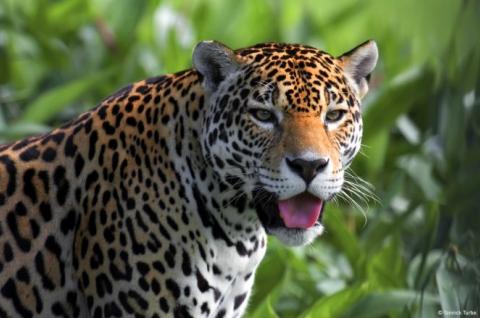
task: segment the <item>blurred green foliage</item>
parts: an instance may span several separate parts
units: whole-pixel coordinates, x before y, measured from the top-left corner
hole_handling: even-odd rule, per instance
[[[328,205],[325,217],[327,233],[307,248],[286,249],[272,238],[267,255],[258,272],[255,290],[249,309],[250,317],[436,317],[438,311],[475,310],[480,316],[480,111],[478,95],[480,91],[480,2],[475,0],[371,1],[348,0],[328,1],[309,0],[229,1],[217,0],[191,1],[125,0],[1,0],[0,5],[0,142],[43,132],[89,108],[124,84],[161,73],[178,71],[189,67],[192,48],[198,40],[215,39],[237,48],[267,41],[295,42],[312,45],[337,55],[370,38],[376,39],[382,56],[371,82],[372,90],[363,107],[365,130],[363,151],[356,160],[352,170],[375,186],[376,200],[365,200],[366,185],[354,177],[350,181],[364,185],[351,188],[349,194],[360,206],[343,202]]]

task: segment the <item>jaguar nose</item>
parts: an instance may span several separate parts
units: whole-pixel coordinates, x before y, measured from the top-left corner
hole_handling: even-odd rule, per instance
[[[290,169],[298,175],[308,184],[312,181],[317,174],[322,171],[328,166],[329,160],[325,158],[313,160],[295,159],[291,160],[291,159],[286,158],[286,162]]]

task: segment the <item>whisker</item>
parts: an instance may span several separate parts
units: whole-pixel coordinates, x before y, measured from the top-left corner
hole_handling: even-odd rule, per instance
[[[360,177],[350,168],[348,169],[344,171],[344,183],[341,191],[337,194],[339,199],[352,206],[356,209],[361,212],[363,216],[365,221],[362,227],[366,226],[368,222],[367,211],[370,210],[370,202],[372,201],[376,204],[381,204],[380,200],[374,192],[374,186]]]

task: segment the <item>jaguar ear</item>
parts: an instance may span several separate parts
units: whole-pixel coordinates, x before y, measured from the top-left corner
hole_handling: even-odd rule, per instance
[[[213,41],[203,41],[198,43],[194,49],[192,59],[194,68],[204,77],[203,84],[206,90],[211,93],[215,91],[220,83],[231,73],[235,71],[240,67],[236,59],[235,54],[231,49],[219,42]]]
[[[372,40],[369,40],[350,50],[339,57],[345,72],[353,81],[356,86],[359,98],[363,98],[368,91],[368,84],[369,76],[375,67],[378,59],[378,50],[376,42]]]

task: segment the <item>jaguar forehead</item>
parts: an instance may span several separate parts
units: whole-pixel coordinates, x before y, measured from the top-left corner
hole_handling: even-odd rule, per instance
[[[260,88],[266,87],[265,93],[275,93],[277,95],[257,93],[255,97],[259,98],[261,102],[273,97],[279,98],[277,105],[287,112],[317,114],[326,109],[332,100],[338,104],[346,101],[348,105],[354,105],[356,101],[344,77],[338,60],[327,53],[311,48],[298,45],[276,44],[269,43],[261,46],[236,51],[240,58],[253,64],[256,71],[247,73],[247,77],[252,82],[259,83]],[[269,86],[277,89],[268,90]]]

